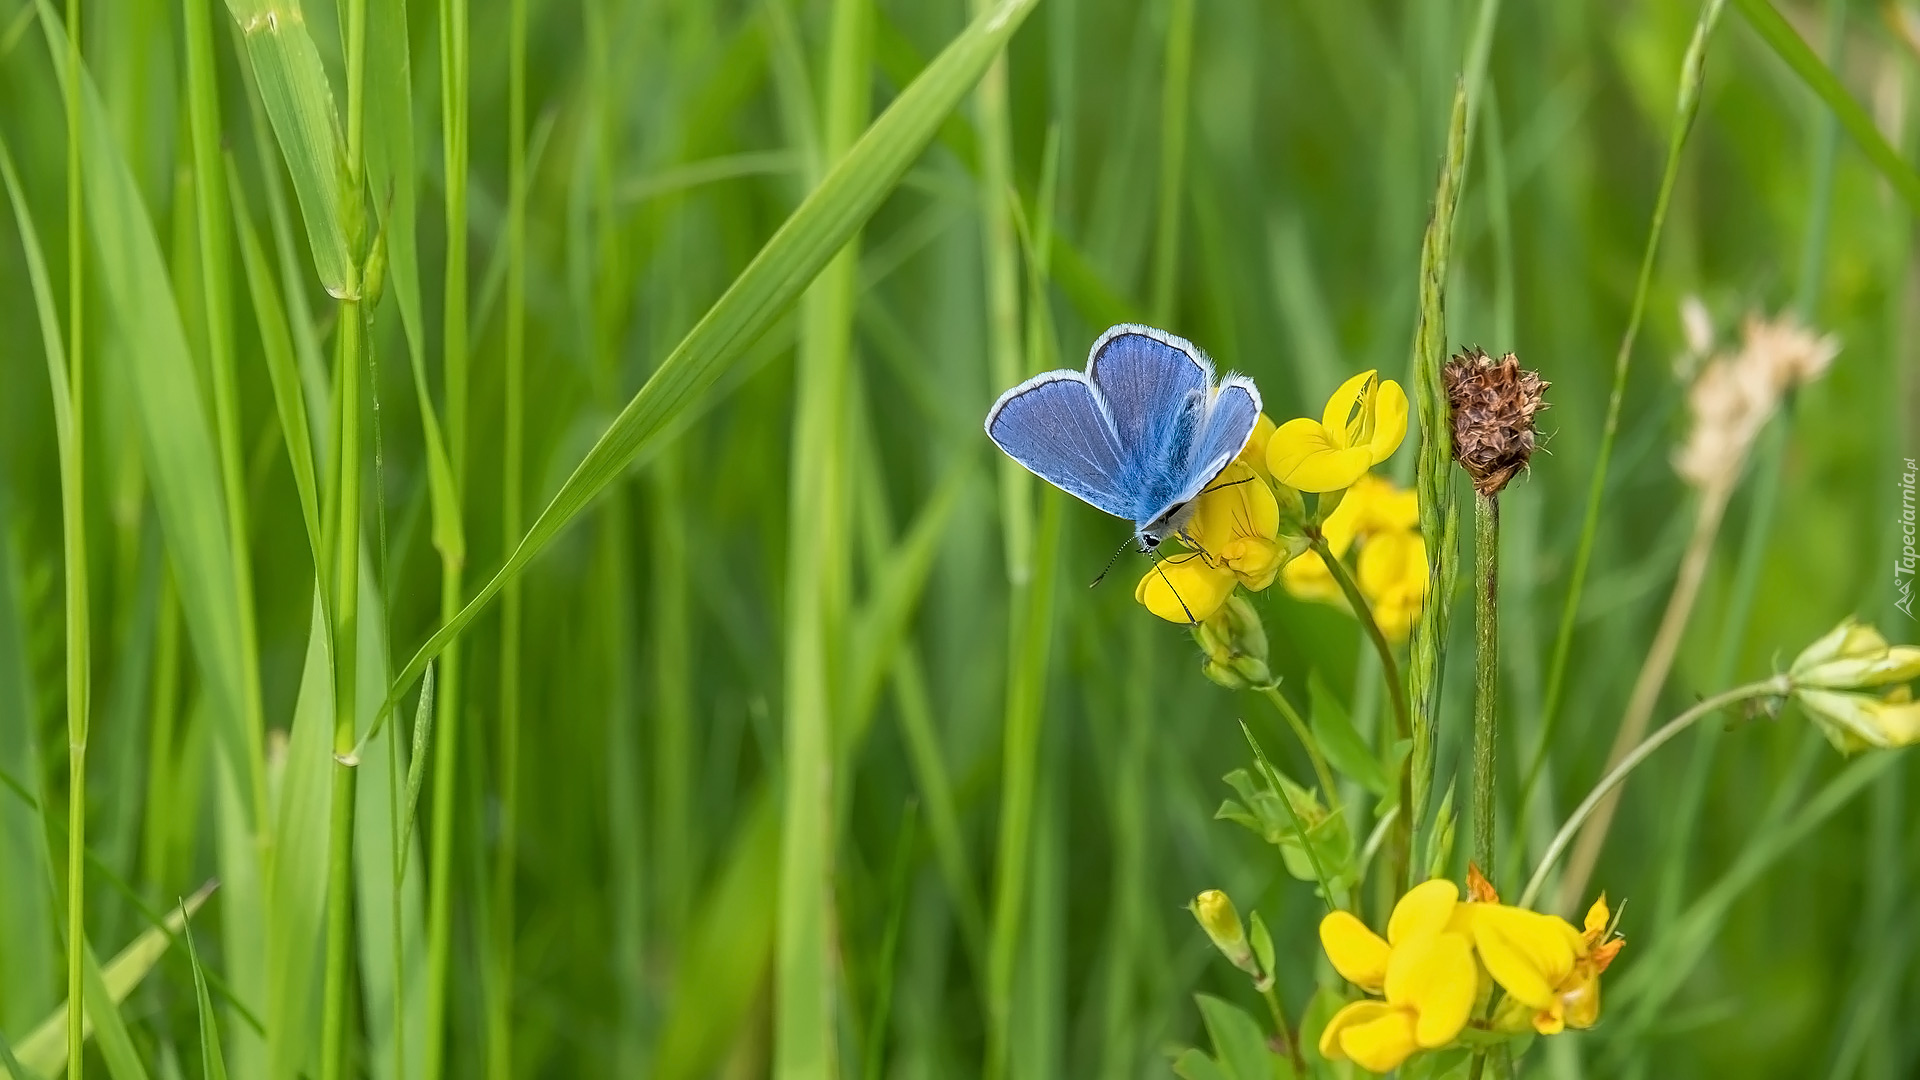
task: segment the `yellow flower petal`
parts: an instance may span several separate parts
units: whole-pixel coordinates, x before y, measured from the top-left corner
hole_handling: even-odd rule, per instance
[[[1413,938],[1439,932],[1445,928],[1458,900],[1459,889],[1451,880],[1436,878],[1413,887],[1397,903],[1389,919],[1387,940],[1396,946]]]
[[[1535,1029],[1540,1035],[1553,1035],[1561,1033],[1566,1025],[1563,1005],[1557,999],[1547,1008],[1536,1013],[1532,1022]]]
[[[1419,1048],[1416,1033],[1416,1018],[1410,1010],[1389,1007],[1363,1022],[1350,1023],[1339,1032],[1339,1046],[1344,1055],[1367,1070],[1377,1073],[1385,1073],[1397,1068]]]
[[[1337,448],[1346,448],[1357,444],[1350,436],[1364,423],[1369,396],[1374,392],[1374,381],[1378,370],[1370,369],[1348,379],[1331,395],[1323,412],[1322,425],[1336,441]]]
[[[1274,481],[1268,469],[1268,444],[1276,429],[1276,423],[1263,412],[1258,415],[1253,433],[1235,460],[1252,468],[1265,481],[1270,484]]]
[[[1347,911],[1335,911],[1322,918],[1319,931],[1324,950],[1335,969],[1347,980],[1373,993],[1379,993],[1384,986],[1389,960],[1389,945],[1357,918]]]
[[[1477,975],[1468,938],[1452,933],[1427,934],[1395,946],[1389,961],[1385,989],[1388,1003],[1412,1007],[1417,1014],[1416,1041],[1424,1048],[1438,1048],[1451,1042],[1466,1024],[1475,1000]]]
[[[1429,570],[1423,540],[1417,532],[1391,532],[1371,537],[1361,549],[1356,569],[1356,580],[1383,632],[1393,641],[1402,641],[1408,637],[1423,608]]]
[[[1345,607],[1344,595],[1324,562],[1316,555],[1308,553],[1287,562],[1281,572],[1281,579],[1289,594],[1303,601],[1326,603]]]
[[[1366,448],[1348,448],[1336,442],[1337,434],[1330,429],[1309,419],[1289,420],[1277,429],[1268,445],[1268,468],[1276,481],[1301,491],[1323,493],[1346,488],[1367,471],[1372,462]]]
[[[1409,403],[1405,392],[1396,382],[1389,380],[1380,383],[1371,401],[1372,423],[1365,446],[1370,455],[1370,464],[1379,464],[1397,450],[1405,436],[1408,424]]]
[[[1231,570],[1211,564],[1202,553],[1185,553],[1158,559],[1136,586],[1135,598],[1156,615],[1169,621],[1185,624],[1203,621],[1217,612],[1230,596],[1237,580]]]
[[[1561,996],[1564,1006],[1565,1023],[1569,1026],[1581,1029],[1590,1028],[1597,1022],[1600,1010],[1600,992],[1599,981],[1597,977],[1578,979],[1572,988],[1564,991]]]
[[[1583,927],[1590,945],[1598,940],[1605,931],[1610,920],[1610,913],[1604,891],[1589,909],[1585,916]]]
[[[1473,938],[1480,958],[1490,974],[1511,996],[1536,1009],[1549,1009],[1557,1002],[1557,989],[1573,971],[1578,934],[1563,920],[1523,909],[1497,905],[1485,905],[1473,918]]]
[[[1330,1061],[1344,1061],[1347,1056],[1342,1048],[1340,1037],[1344,1031],[1351,1027],[1369,1023],[1392,1011],[1391,1007],[1377,1000],[1364,1000],[1349,1003],[1336,1012],[1322,1031],[1318,1047],[1322,1057]]]

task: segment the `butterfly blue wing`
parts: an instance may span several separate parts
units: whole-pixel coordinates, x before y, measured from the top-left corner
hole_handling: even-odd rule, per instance
[[[1054,371],[1036,377],[1005,392],[989,412],[985,425],[988,436],[1009,456],[1045,480],[1111,515],[1133,519],[1137,501],[1127,461],[1103,403],[1079,371]]]
[[[1213,371],[1200,350],[1184,339],[1142,325],[1124,324],[1111,328],[1096,341],[1091,350],[1086,375],[1106,405],[1123,453],[1133,462],[1144,466],[1177,464],[1201,418],[1213,380]]]
[[[1216,476],[1245,446],[1257,423],[1262,406],[1258,390],[1249,378],[1231,374],[1222,381],[1212,401],[1189,463],[1188,484],[1198,483],[1195,494]]]

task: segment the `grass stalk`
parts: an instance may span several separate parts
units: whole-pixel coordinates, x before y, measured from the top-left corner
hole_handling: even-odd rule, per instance
[[[1726,0],[1705,0],[1688,48],[1683,59],[1672,129],[1627,323],[1615,360],[1612,383],[1588,491],[1582,525],[1569,578],[1568,590],[1554,642],[1541,709],[1538,739],[1516,804],[1524,816],[1547,755],[1565,687],[1565,677],[1586,576],[1595,543],[1608,472],[1624,400],[1633,351],[1645,311],[1665,221],[1678,175],[1683,150],[1698,113],[1707,45]]]
[[[779,877],[780,912],[776,942],[774,1072],[785,1080],[829,1080],[839,1074],[839,975],[834,949],[836,832],[834,704],[839,698],[850,586],[851,474],[848,455],[853,317],[858,299],[859,251],[855,237],[833,259],[806,294],[798,362],[788,558],[784,806]],[[869,114],[868,58],[871,12],[868,0],[836,0],[831,12],[818,170],[824,174],[850,150]]]
[[[57,416],[66,413],[60,434],[62,535],[64,560],[66,709],[69,744],[69,823],[66,942],[68,1059],[73,1080],[83,1078],[86,1005],[83,992],[87,947],[85,928],[86,763],[90,721],[91,656],[85,489],[86,427],[85,272],[81,87],[80,0],[68,0],[65,13],[67,77],[64,82],[67,129],[67,171],[68,333],[65,372],[55,369],[56,350],[49,348],[50,380]]]
[[[493,964],[487,999],[487,1076],[504,1080],[513,1074],[513,992],[515,961],[515,879],[518,851],[521,712],[522,606],[521,582],[516,579],[503,590],[500,626],[498,768],[500,799],[500,841],[494,864],[491,941]],[[507,277],[505,316],[504,428],[501,526],[503,549],[512,549],[523,530],[525,454],[525,361],[527,265],[527,164],[526,123],[528,0],[511,0],[509,7]]]
[[[1672,667],[1708,568],[1736,474],[1702,492],[1694,526],[1668,603],[1647,655],[1639,671],[1608,758],[1608,768],[1621,762],[1644,733]],[[1563,907],[1581,895],[1600,854],[1618,802],[1617,793],[1602,800],[1592,813],[1592,819],[1576,846],[1562,882],[1560,897]]]
[[[1728,706],[1759,698],[1784,697],[1791,685],[1785,676],[1775,676],[1729,690],[1701,702],[1677,716],[1633,748],[1600,780],[1568,818],[1546,848],[1518,901],[1520,907],[1532,907],[1555,863],[1596,809],[1631,773],[1655,751],[1699,720]]]
[[[442,155],[446,244],[443,286],[442,357],[447,443],[457,511],[464,500],[466,460],[468,384],[467,203],[468,141],[468,0],[438,0],[441,93]],[[448,998],[451,991],[452,911],[454,837],[463,701],[461,651],[457,637],[443,651],[437,674],[437,722],[428,889],[424,1080],[441,1080],[446,1047]],[[440,622],[448,623],[462,607],[462,561],[452,553],[442,551],[440,585]]]
[[[361,477],[359,465],[361,368],[364,350],[365,316],[361,301],[362,273],[358,254],[348,267],[347,292],[338,304],[336,370],[336,440],[332,448],[336,463],[337,496],[332,537],[335,545],[333,733],[326,947],[322,1037],[322,1080],[343,1080],[349,1060],[353,971],[353,837],[357,781],[356,728]],[[343,10],[343,31],[347,78],[346,161],[349,207],[360,206],[364,160],[364,96],[366,0],[346,0]],[[363,221],[361,214],[349,211],[348,221]],[[357,252],[360,238],[349,233],[349,240]]]
[[[1495,880],[1496,744],[1500,668],[1498,642],[1499,493],[1475,493],[1476,547],[1476,679],[1474,712],[1472,821],[1474,859],[1489,880]]]

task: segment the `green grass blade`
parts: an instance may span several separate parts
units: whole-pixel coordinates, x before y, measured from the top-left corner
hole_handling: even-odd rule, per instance
[[[326,74],[299,0],[229,0],[228,9],[240,29],[262,101],[291,176],[307,229],[317,274],[330,296],[350,299],[357,290],[354,256],[365,226],[360,219],[359,201],[352,191],[339,123]]]
[[[997,8],[975,20],[891,105],[821,182],[639,391],[566,480],[503,565],[452,620],[442,625],[412,657],[396,679],[396,688],[412,684],[429,660],[451,640],[610,482],[666,432],[784,311],[879,205],[1038,1],[1004,0]]]
[[[182,935],[185,939],[193,974],[199,1025],[199,1040],[205,1080],[227,1080],[227,1072],[219,1038],[217,1020],[209,994],[207,981],[194,942],[191,930],[183,913],[182,924]]]
[[[89,953],[87,960],[89,1006],[87,1010],[89,1020],[102,1020],[117,1026],[115,1038],[125,1038],[125,1029],[119,1018],[117,1006],[147,977],[185,923],[185,918],[198,910],[215,888],[211,883],[186,899],[179,909],[168,915],[164,926],[149,928],[126,946],[103,967],[96,964]],[[15,1052],[23,1066],[52,1078],[64,1073],[68,1065],[66,1035],[68,1006],[63,1003],[17,1046]],[[130,1066],[122,1059],[122,1067],[137,1068],[137,1057]],[[104,1023],[100,1030],[107,1033]]]
[[[1824,103],[1868,159],[1912,210],[1920,213],[1920,175],[1881,134],[1872,117],[1845,89],[1831,70],[1768,0],[1734,0],[1746,20],[1777,54]]]
[[[267,255],[254,228],[238,173],[229,157],[227,167],[236,230],[278,416],[291,467],[315,572],[325,581],[318,484],[314,458],[314,444],[308,425],[308,405],[297,366],[288,314],[283,305]]]

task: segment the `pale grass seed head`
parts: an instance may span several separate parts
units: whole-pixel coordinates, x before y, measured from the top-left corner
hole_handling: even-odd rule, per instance
[[[1822,376],[1840,349],[1836,337],[1816,334],[1787,313],[1770,319],[1753,314],[1744,321],[1739,349],[1718,355],[1699,372],[1688,395],[1693,424],[1685,443],[1675,455],[1675,469],[1687,483],[1704,491],[1727,491],[1732,487],[1756,438],[1788,392]],[[1700,337],[1698,311],[1684,316],[1691,348]]]

